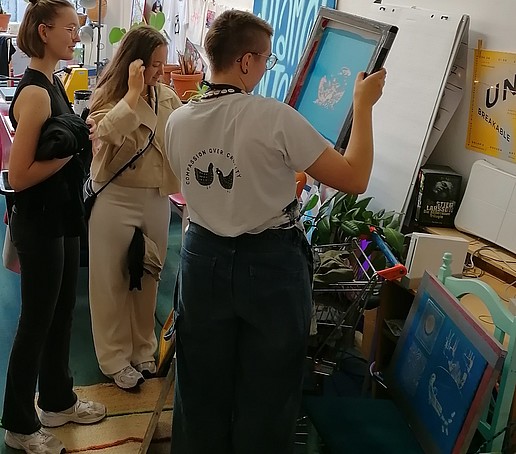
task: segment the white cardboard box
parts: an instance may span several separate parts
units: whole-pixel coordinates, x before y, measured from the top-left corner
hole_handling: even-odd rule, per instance
[[[407,274],[403,278],[401,282],[404,287],[414,289],[418,287],[425,270],[427,270],[437,276],[445,252],[450,252],[452,256],[451,270],[453,275],[461,277],[468,248],[469,242],[465,239],[459,237],[438,235],[425,233],[412,233],[405,263],[407,270]]]

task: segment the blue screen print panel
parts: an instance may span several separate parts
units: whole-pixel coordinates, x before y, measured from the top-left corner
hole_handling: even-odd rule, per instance
[[[255,0],[253,12],[268,22],[274,29],[274,34],[272,40],[272,50],[278,57],[278,62],[272,70],[267,71],[255,90],[255,93],[268,97],[273,97],[279,100],[284,101],[307,42],[319,10],[321,6],[335,8],[336,0]]]
[[[325,138],[335,145],[352,104],[354,85],[357,74],[367,68],[377,46],[377,41],[346,30],[328,27],[324,31],[316,54],[312,61],[303,87],[295,107]]]

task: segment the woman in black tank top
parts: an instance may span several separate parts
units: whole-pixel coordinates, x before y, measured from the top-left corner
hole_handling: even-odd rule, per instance
[[[61,453],[64,448],[63,443],[41,426],[55,427],[71,422],[90,424],[100,420],[107,414],[103,404],[80,401],[73,391],[73,383],[69,368],[69,356],[72,316],[75,300],[79,261],[79,234],[83,225],[81,192],[84,170],[78,156],[36,162],[35,157],[42,126],[48,118],[72,112],[63,85],[53,72],[59,60],[72,59],[75,45],[78,41],[78,16],[68,0],[30,0],[17,37],[18,47],[32,59],[16,91],[9,114],[16,131],[9,162],[9,183],[15,191],[10,223],[12,238],[20,259],[22,305],[20,319],[9,362],[2,419],[2,425],[6,429],[5,442],[8,446],[30,453]],[[34,404],[37,381],[39,384],[38,413]]]

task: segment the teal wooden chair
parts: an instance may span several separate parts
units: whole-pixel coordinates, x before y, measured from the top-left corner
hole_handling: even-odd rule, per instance
[[[452,253],[444,253],[443,261],[437,277],[451,293],[458,299],[468,294],[474,295],[480,299],[489,311],[495,326],[494,337],[503,345],[506,336],[509,336],[507,354],[501,373],[498,392],[492,410],[486,409],[480,421],[478,429],[487,442],[486,451],[501,452],[504,440],[503,434],[495,436],[507,426],[516,385],[516,357],[515,353],[516,337],[516,317],[510,313],[497,294],[489,285],[477,279],[463,278],[456,278],[451,276]],[[508,431],[504,435],[509,438]]]

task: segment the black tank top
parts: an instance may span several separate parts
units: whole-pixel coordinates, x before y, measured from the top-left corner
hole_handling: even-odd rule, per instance
[[[76,236],[83,232],[85,227],[83,215],[82,188],[85,173],[83,164],[78,156],[74,156],[67,164],[52,176],[38,184],[14,194],[14,203],[17,213],[42,224],[43,233],[53,237],[62,236]],[[73,113],[72,109],[63,86],[59,78],[55,74],[53,83],[41,72],[33,69],[27,68],[17,88],[9,110],[9,116],[15,130],[18,125],[13,114],[15,104],[20,93],[26,86],[33,85],[39,86],[48,92],[51,103],[51,116],[56,116],[66,113]]]

